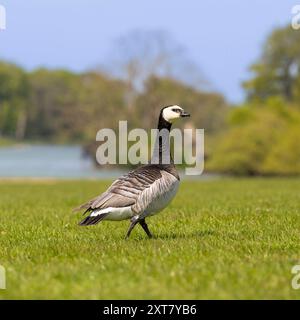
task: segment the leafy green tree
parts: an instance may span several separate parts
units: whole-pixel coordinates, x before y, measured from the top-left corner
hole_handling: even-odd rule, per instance
[[[299,145],[300,137],[300,121],[298,125],[294,125],[290,127],[285,131],[267,156],[262,167],[262,173],[269,175],[296,175],[294,174],[300,175],[300,143]]]
[[[239,175],[255,175],[278,174],[299,174],[299,149],[296,145],[300,138],[298,127],[300,123],[300,112],[291,107],[288,107],[284,104],[280,104],[280,100],[276,99],[271,99],[263,105],[249,105],[232,110],[229,117],[229,128],[220,136],[215,141],[212,154],[208,161],[206,168],[209,170],[228,174]]]
[[[83,141],[92,139],[95,140],[96,133],[100,128],[107,127],[117,127],[117,122],[115,118],[116,111],[120,117],[124,112],[124,91],[125,85],[120,81],[111,79],[99,73],[93,72],[89,72],[81,74],[76,74],[63,70],[56,70],[52,71],[41,69],[32,73],[30,76],[32,104],[30,117],[31,129],[29,136],[51,140],[70,141]]]
[[[27,135],[30,137],[49,140],[53,139],[58,140],[72,140],[76,134],[73,132],[80,130],[78,123],[74,122],[78,114],[78,102],[80,91],[80,80],[79,76],[64,70],[57,70],[51,71],[44,69],[39,69],[30,74],[31,95],[30,124],[30,129]]]
[[[29,87],[28,76],[22,69],[15,65],[4,62],[0,62],[0,134],[7,136],[14,137],[17,139],[23,139],[26,133],[27,127],[27,122],[29,106]]]
[[[263,52],[259,60],[250,67],[254,75],[252,79],[244,83],[244,88],[246,89],[249,100],[264,100],[272,96],[281,96],[287,101],[293,101],[297,98],[299,103],[300,87],[300,33],[289,26],[283,28],[275,29],[268,38],[263,48]]]

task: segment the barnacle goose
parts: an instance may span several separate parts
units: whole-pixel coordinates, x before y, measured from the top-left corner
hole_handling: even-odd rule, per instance
[[[142,166],[122,176],[114,182],[104,193],[82,205],[74,210],[81,210],[85,209],[85,213],[90,213],[87,217],[79,223],[82,226],[94,225],[103,220],[110,220],[117,221],[130,219],[131,223],[125,238],[128,238],[136,225],[139,223],[150,239],[152,235],[144,219],[159,212],[167,206],[174,197],[177,192],[180,179],[170,154],[169,141],[169,135],[172,124],[177,118],[190,116],[182,108],[176,105],[171,105],[161,109],[159,117],[158,126],[159,133],[157,137],[152,157],[150,163]]]

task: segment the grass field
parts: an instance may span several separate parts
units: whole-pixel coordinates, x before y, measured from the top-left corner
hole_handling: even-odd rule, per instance
[[[291,289],[291,267],[300,262],[300,179],[224,179],[203,182],[183,182],[175,200],[163,213],[148,220],[150,229],[156,235],[155,239],[149,240],[138,225],[128,241],[123,240],[130,222],[104,222],[94,227],[85,228],[76,226],[82,215],[71,213],[71,209],[96,194],[105,190],[109,182],[86,181],[66,182],[49,181],[23,182],[0,182],[0,262],[7,270],[7,290],[0,290],[0,299],[151,299],[199,299],[248,298],[252,299],[283,298],[300,299],[300,290]]]

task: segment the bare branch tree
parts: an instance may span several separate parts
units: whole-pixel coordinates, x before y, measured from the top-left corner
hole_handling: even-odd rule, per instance
[[[173,78],[193,87],[204,89],[209,87],[209,83],[204,80],[203,73],[197,65],[188,58],[185,48],[174,40],[169,33],[159,30],[145,31],[135,30],[117,39],[109,56],[109,62],[99,67],[101,71],[122,79],[126,82],[128,90],[127,103],[129,107],[133,105],[134,99],[137,93],[143,91],[145,81],[152,76]]]

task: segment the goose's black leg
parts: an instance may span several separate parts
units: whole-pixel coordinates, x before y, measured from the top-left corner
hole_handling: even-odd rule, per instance
[[[149,238],[152,238],[153,237],[150,231],[146,222],[145,223],[145,219],[141,219],[139,222],[143,229],[145,231]]]
[[[139,221],[139,218],[136,216],[135,216],[131,218],[131,223],[126,235],[125,239],[128,239],[133,229]]]

